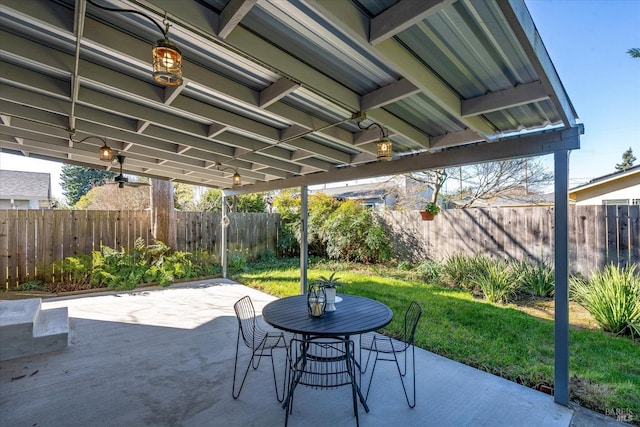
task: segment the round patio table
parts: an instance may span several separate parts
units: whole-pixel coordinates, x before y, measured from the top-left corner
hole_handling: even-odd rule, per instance
[[[374,300],[362,297],[340,294],[342,301],[336,304],[336,310],[327,312],[320,318],[310,316],[308,312],[306,295],[300,295],[282,298],[268,303],[262,311],[263,319],[269,324],[279,329],[302,335],[306,340],[310,337],[339,337],[348,339],[350,335],[355,335],[377,330],[391,322],[393,315],[391,309],[384,304]],[[365,410],[369,413],[369,408],[358,384],[356,384],[357,393]],[[347,355],[352,358],[359,370],[359,363],[355,360],[354,355]],[[284,409],[290,397],[289,395],[283,404]]]
[[[363,297],[341,294],[342,301],[336,304],[336,311],[325,312],[324,317],[316,318],[309,316],[308,312],[306,295],[291,296],[272,301],[265,306],[262,312],[263,319],[271,325],[279,329],[307,336],[332,337],[346,337],[376,330],[387,325],[392,320],[393,314],[389,307],[377,301]]]

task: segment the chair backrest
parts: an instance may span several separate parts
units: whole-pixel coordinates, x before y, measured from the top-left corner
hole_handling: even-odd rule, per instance
[[[245,343],[248,347],[253,348],[256,343],[257,321],[254,307],[251,299],[248,295],[239,300],[234,304],[234,308],[242,336]]]
[[[297,383],[315,388],[331,388],[351,384],[355,374],[355,369],[353,361],[354,344],[352,340],[335,338],[321,338],[301,339],[293,338],[291,342],[289,353],[289,361],[297,379]]]
[[[405,313],[404,320],[404,327],[402,340],[408,345],[412,345],[414,341],[415,332],[417,327],[418,322],[423,312],[422,308],[416,301],[412,301],[407,309]]]

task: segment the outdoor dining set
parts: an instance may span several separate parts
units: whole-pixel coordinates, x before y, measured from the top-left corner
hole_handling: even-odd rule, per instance
[[[232,393],[235,400],[239,397],[250,369],[257,369],[262,358],[269,357],[271,361],[276,398],[285,411],[285,427],[293,410],[294,393],[299,385],[320,389],[330,389],[350,385],[356,425],[359,425],[358,402],[369,412],[367,401],[378,360],[395,362],[408,406],[412,409],[416,405],[414,337],[416,328],[423,311],[418,302],[411,302],[404,313],[402,334],[396,339],[373,332],[391,323],[393,315],[391,308],[373,299],[350,295],[342,295],[329,302],[322,288],[311,286],[308,293],[274,300],[264,307],[261,318],[257,315],[250,297],[246,296],[237,301],[234,306],[238,322],[238,329]],[[276,372],[276,361],[274,350],[286,353],[284,375],[279,378]],[[244,371],[239,367],[241,354],[241,341],[250,349],[251,355]],[[368,384],[364,393],[362,385],[365,372],[368,379]],[[368,374],[370,359],[373,364]],[[305,411],[302,404],[298,410]]]

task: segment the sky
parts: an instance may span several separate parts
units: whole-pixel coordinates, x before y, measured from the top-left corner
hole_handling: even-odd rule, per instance
[[[578,116],[586,131],[581,137],[581,149],[573,151],[570,156],[570,187],[577,186],[593,178],[615,172],[615,165],[621,161],[623,152],[631,147],[640,160],[640,59],[631,58],[626,52],[631,48],[640,48],[640,0],[525,0],[539,33]],[[0,169],[42,172],[51,172],[53,196],[58,199],[64,198],[58,178],[63,164],[0,153]],[[552,171],[553,163],[551,156],[546,156],[544,162]]]

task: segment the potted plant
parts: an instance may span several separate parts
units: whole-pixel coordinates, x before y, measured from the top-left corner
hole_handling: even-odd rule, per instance
[[[326,296],[326,306],[325,311],[335,311],[336,293],[336,288],[339,286],[343,286],[343,284],[339,282],[339,278],[335,277],[335,271],[328,278],[324,276],[320,276],[320,277],[316,284],[324,288]]]
[[[423,220],[433,220],[436,214],[437,215],[440,211],[440,207],[434,202],[428,202],[425,206],[425,210],[421,211],[420,212]]]

